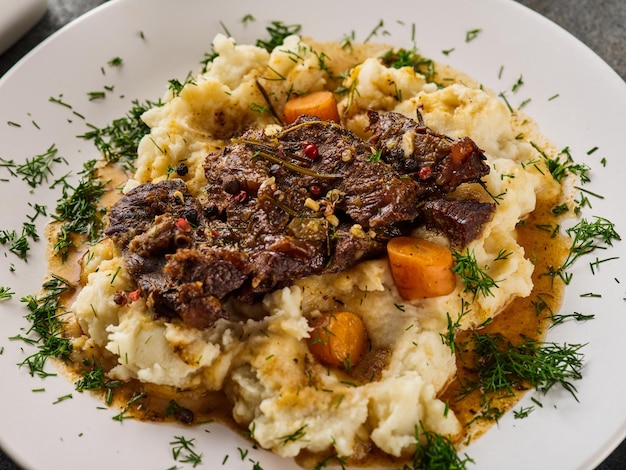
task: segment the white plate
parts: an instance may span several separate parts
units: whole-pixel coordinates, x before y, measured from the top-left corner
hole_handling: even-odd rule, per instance
[[[531,98],[525,109],[559,148],[569,147],[574,158],[592,166],[592,182],[586,188],[602,195],[603,199],[590,197],[593,207],[585,217],[603,216],[614,222],[619,233],[626,234],[625,185],[626,169],[624,119],[626,85],[606,64],[571,36],[543,18],[511,1],[413,0],[362,1],[357,4],[327,0],[305,3],[281,0],[213,2],[201,0],[117,0],[96,9],[47,40],[0,81],[0,157],[21,162],[45,151],[53,144],[70,165],[58,164],[55,169],[57,176],[98,155],[90,143],[75,137],[86,131],[86,122],[101,126],[126,113],[133,99],[157,99],[166,90],[169,78],[184,79],[189,71],[196,71],[215,34],[226,26],[241,44],[267,36],[264,29],[272,19],[305,26],[303,32],[321,40],[339,40],[354,29],[357,39],[364,40],[383,18],[384,25],[374,39],[411,48],[413,23],[419,52],[467,72],[495,91],[506,91],[512,106]],[[213,424],[194,429],[130,421],[112,421],[113,412],[85,393],[77,393],[70,382],[61,377],[42,379],[30,377],[26,369],[15,366],[33,351],[20,341],[8,340],[27,326],[19,298],[37,291],[44,273],[43,243],[35,243],[27,264],[3,250],[0,256],[0,286],[11,286],[17,294],[9,301],[0,302],[0,445],[25,467],[38,469],[107,468],[192,468],[173,461],[170,443],[176,435],[196,439],[196,450],[204,454],[201,468],[251,468],[258,461],[264,469],[296,468],[294,463],[253,448],[234,432]],[[582,323],[571,322],[551,330],[549,339],[557,342],[586,343],[584,378],[577,383],[579,403],[561,389],[539,397],[544,406],[525,419],[515,421],[510,413],[466,451],[481,469],[593,468],[626,436],[626,369],[623,365],[623,335],[625,330],[626,262],[604,262],[594,276],[586,258],[577,264],[562,312],[595,314],[596,319]],[[19,230],[37,202],[53,210],[57,195],[42,187],[33,190],[23,181],[0,182],[4,205],[0,213],[0,230]],[[114,86],[105,100],[89,101],[87,93]],[[621,255],[619,246],[597,255],[602,259]],[[481,29],[476,39],[466,43],[466,31]],[[106,64],[115,57],[123,58],[123,67],[110,67]],[[524,84],[514,94],[509,90],[522,75]],[[73,106],[73,110],[49,100],[51,96]],[[251,13],[257,21],[243,24],[242,18]],[[74,397],[54,404],[57,398],[70,394]],[[43,217],[36,220],[42,234]],[[523,401],[528,405],[533,394],[528,394]],[[590,299],[585,293],[602,295]],[[455,48],[448,56],[441,52]],[[7,175],[0,167],[0,179]]]

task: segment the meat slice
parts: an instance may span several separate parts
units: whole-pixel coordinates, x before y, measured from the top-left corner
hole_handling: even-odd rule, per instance
[[[370,110],[368,114],[370,122],[369,129],[372,133],[370,141],[381,153],[382,159],[389,164],[400,174],[409,176],[418,182],[422,191],[422,197],[435,197],[451,192],[463,183],[476,182],[489,173],[489,168],[485,163],[486,158],[482,152],[470,138],[466,137],[454,140],[438,133],[420,123],[401,114],[391,112],[383,115]]]
[[[422,215],[424,223],[428,226],[446,235],[454,247],[461,248],[479,236],[485,224],[492,219],[496,204],[467,199],[452,200],[438,199],[426,201],[422,208]]]
[[[468,219],[458,207],[446,208],[444,202],[429,204],[430,200],[451,192],[461,183],[477,181],[489,171],[479,150],[470,139],[451,140],[402,115],[370,113],[372,139],[367,143],[341,125],[304,115],[292,124],[271,135],[252,128],[220,150],[207,156],[204,167],[208,184],[201,200],[191,195],[183,181],[178,179],[143,185],[131,191],[113,206],[106,234],[119,246],[129,273],[136,281],[156,316],[180,320],[193,327],[206,328],[229,315],[224,306],[230,298],[254,303],[264,294],[291,284],[295,278],[344,270],[361,261],[383,255],[387,239],[409,232],[420,218],[446,232],[455,242],[464,243],[476,234],[482,226],[480,218]]]
[[[203,209],[196,199],[191,196],[185,183],[177,178],[159,184],[147,183],[128,192],[113,208],[109,214],[109,223],[105,232],[120,248],[125,249],[128,244],[134,237],[146,232],[154,223],[157,216],[168,214],[173,218],[183,218],[193,224],[197,223],[201,215]]]

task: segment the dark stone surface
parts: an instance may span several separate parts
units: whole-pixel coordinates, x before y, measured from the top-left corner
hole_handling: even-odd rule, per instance
[[[589,47],[614,69],[626,81],[626,25],[626,0],[516,0],[520,3],[540,13],[572,34]],[[48,0],[48,10],[40,22],[17,43],[0,56],[0,76],[4,75],[11,67],[33,48],[53,33],[74,19],[108,0]],[[626,441],[625,441],[595,470],[626,470]],[[20,470],[17,466],[0,450],[0,470]]]

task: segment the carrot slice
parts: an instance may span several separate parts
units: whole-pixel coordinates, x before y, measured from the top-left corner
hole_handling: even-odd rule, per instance
[[[310,323],[313,328],[308,342],[309,350],[320,363],[331,367],[342,368],[348,372],[360,361],[368,346],[368,334],[360,317],[352,312],[340,311],[341,312],[324,313],[318,317],[313,318]]]
[[[456,275],[451,269],[454,263],[452,254],[448,248],[417,237],[398,237],[392,239],[388,242],[387,249],[392,275],[396,286],[401,296],[406,300],[414,300],[446,295],[452,292],[456,285]]]
[[[336,99],[331,91],[317,91],[290,99],[286,103],[283,110],[285,123],[289,124],[293,122],[301,115],[305,114],[314,116],[324,120],[339,122],[339,116]]]

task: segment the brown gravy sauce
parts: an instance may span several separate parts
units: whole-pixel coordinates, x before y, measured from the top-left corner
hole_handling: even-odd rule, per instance
[[[560,219],[552,214],[552,208],[561,201],[555,200],[538,200],[536,209],[517,229],[518,241],[535,265],[533,277],[534,287],[530,296],[513,300],[481,333],[499,333],[514,344],[522,336],[543,340],[551,321],[550,312],[558,312],[563,296],[563,283],[543,274],[548,273],[548,267],[561,265],[569,250],[568,239],[545,227],[555,227]],[[223,392],[197,391],[183,391],[170,387],[132,381],[93,392],[109,405],[120,410],[117,419],[132,418],[157,422],[176,421],[188,422],[190,417],[186,409],[193,413],[192,426],[215,421],[227,425],[246,437],[246,433],[235,424],[231,415],[232,406]],[[474,392],[459,399],[459,382],[453,381],[440,394],[440,398],[447,402],[463,426],[461,434],[453,439],[459,448],[483,434],[495,421],[476,418],[482,413],[481,392]],[[75,291],[64,296],[63,303],[69,309],[80,287],[80,260],[86,249],[78,249],[64,262],[52,252],[57,225],[51,224],[47,230],[49,272],[57,274],[77,286]],[[98,361],[105,371],[115,366],[118,359],[106,350],[91,350],[87,352],[75,351],[70,362],[61,365],[70,379],[76,381]],[[362,442],[357,457],[342,463],[354,466],[364,467],[390,465],[401,466],[406,460],[394,458],[381,452],[370,442]],[[120,196],[119,187],[126,178],[122,171],[111,166],[100,169],[100,177],[109,181],[109,191],[102,205],[110,207]],[[331,454],[323,455],[304,452],[296,460],[303,468],[313,468],[326,459],[329,465],[339,463]],[[513,407],[526,390],[516,390],[514,396],[493,399],[491,405],[503,412]],[[83,334],[73,316],[68,311],[66,334],[76,339]],[[472,358],[465,356],[465,363],[457,357],[457,375],[462,380],[471,378],[474,373],[464,365]],[[460,332],[457,336],[457,343],[462,345],[471,332]],[[545,302],[545,308],[539,313],[536,306],[538,301]]]

